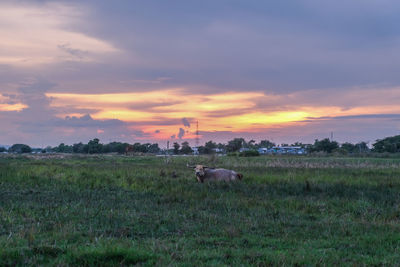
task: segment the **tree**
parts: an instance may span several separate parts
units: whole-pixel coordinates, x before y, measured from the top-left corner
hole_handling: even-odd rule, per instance
[[[12,145],[9,149],[9,152],[20,153],[30,153],[32,151],[31,147],[27,146],[29,145],[23,144],[16,144]]]
[[[174,142],[173,145],[173,150],[174,154],[179,154],[179,150],[180,146],[177,142]]]
[[[271,148],[275,146],[276,146],[275,143],[272,142],[268,140],[261,140],[259,144],[257,146],[260,148]]]
[[[342,149],[348,153],[354,153],[354,152],[356,148],[354,144],[347,142],[346,142],[341,145],[341,149]]]
[[[372,145],[373,147],[373,151],[376,152],[386,152],[393,153],[400,152],[400,135],[396,135],[398,136],[387,137],[383,139],[379,140],[378,140]]]
[[[304,144],[300,142],[296,142],[290,145],[290,146],[294,147],[298,147],[305,148],[307,147],[307,144]]]
[[[327,138],[326,138],[320,141],[317,138],[314,143],[314,144],[311,149],[312,151],[310,152],[317,151],[323,151],[329,153],[338,148],[340,147],[336,141],[331,141]]]
[[[251,140],[247,143],[247,147],[253,150],[256,148],[255,143],[256,145],[256,141],[252,139],[253,140]]]
[[[181,148],[181,153],[184,154],[189,154],[193,153],[193,151],[188,142],[186,141],[182,143]]]
[[[84,147],[85,145],[80,142],[80,143],[73,144],[73,153],[84,153]]]
[[[66,144],[62,143],[57,147],[56,146],[55,151],[58,152],[62,153],[65,152],[65,145]]]
[[[218,149],[223,152],[227,151],[226,150],[226,145],[221,143],[218,143],[217,145],[217,149]]]
[[[148,148],[148,153],[151,153],[156,154],[160,152],[160,149],[157,143],[153,143],[155,144],[151,144]]]
[[[226,150],[229,152],[235,152],[240,150],[246,142],[245,141],[243,138],[234,138],[233,140],[229,141],[226,147]]]
[[[370,151],[369,146],[368,148],[367,142],[360,142],[356,144],[355,143],[355,147],[356,151],[354,152],[361,153],[365,153]]]
[[[54,148],[54,151],[61,153],[72,153],[73,151],[73,146],[69,146],[64,144],[65,143],[61,143],[59,146]]]
[[[21,153],[30,153],[32,150],[30,146],[26,145],[22,145],[21,149]]]
[[[211,141],[206,142],[204,148],[204,154],[211,154],[215,153],[215,149],[217,148],[217,144],[214,142],[210,140]]]
[[[109,153],[116,152],[120,154],[121,154],[125,153],[126,149],[129,145],[128,143],[115,142],[111,142],[111,143],[104,145],[103,144],[103,148],[102,152],[105,153]]]
[[[206,150],[205,146],[199,146],[198,149],[198,153],[201,154],[206,154]]]
[[[118,143],[116,146],[116,152],[119,152],[117,153],[122,154],[126,152],[126,148],[130,145],[127,143]]]
[[[88,142],[87,153],[92,154],[98,153],[102,153],[102,147],[103,145],[99,143],[99,139],[98,138],[94,138],[96,139],[91,140]]]
[[[142,151],[141,144],[137,142],[138,143],[134,143],[133,146],[133,152],[142,152],[141,149]]]
[[[0,147],[0,153],[7,151],[6,150],[6,148],[2,147]]]
[[[140,152],[144,153],[148,153],[149,147],[152,145],[149,143],[144,143],[146,144],[142,144],[141,147],[141,151]]]

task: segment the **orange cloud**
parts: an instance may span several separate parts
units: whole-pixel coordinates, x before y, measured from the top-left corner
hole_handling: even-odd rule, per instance
[[[187,92],[180,88],[169,89],[146,92],[120,93],[110,94],[78,94],[50,93],[46,95],[52,99],[52,107],[74,106],[78,109],[87,109],[100,110],[90,115],[96,119],[117,119],[132,123],[134,128],[142,130],[157,139],[165,139],[176,133],[179,128],[183,126],[180,120],[184,117],[200,121],[201,131],[227,131],[238,132],[243,131],[252,132],[290,124],[295,125],[314,118],[387,113],[400,113],[398,105],[385,105],[356,106],[344,109],[340,102],[328,104],[323,105],[317,100],[316,106],[310,105],[310,99],[305,99],[310,91],[288,95],[268,95],[261,92],[232,92],[221,94],[211,94],[205,95]],[[195,128],[186,128],[185,138],[195,138]],[[354,91],[348,94],[354,95]],[[58,114],[64,116],[69,114]]]
[[[28,106],[21,103],[16,103],[18,104],[0,104],[0,111],[20,111],[28,107]]]

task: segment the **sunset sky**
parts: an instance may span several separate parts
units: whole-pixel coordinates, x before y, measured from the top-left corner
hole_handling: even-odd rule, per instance
[[[4,1],[0,1],[0,145],[23,143],[39,147],[62,143],[70,144],[98,137],[103,144],[111,141],[142,142],[158,142],[163,148],[167,141],[178,142],[189,141],[193,146],[197,121],[199,121],[200,143],[210,140],[225,142],[235,137],[258,140],[267,139],[279,143],[303,142],[308,143],[334,135],[335,141],[346,142],[373,141],[400,133],[400,2],[393,0],[364,0],[342,1],[333,0],[259,1],[253,0],[109,1],[104,0],[82,1]]]

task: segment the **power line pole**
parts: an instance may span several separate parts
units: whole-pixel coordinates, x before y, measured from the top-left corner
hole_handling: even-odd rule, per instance
[[[197,119],[196,124],[196,138],[195,140],[197,149],[199,146],[199,124]]]

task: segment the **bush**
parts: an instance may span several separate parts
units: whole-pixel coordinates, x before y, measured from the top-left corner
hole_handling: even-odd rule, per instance
[[[27,145],[23,144],[15,144],[10,147],[9,152],[20,153],[29,153],[33,150]]]
[[[260,156],[259,152],[255,150],[247,150],[249,151],[244,151],[239,153],[239,156],[242,157],[249,157]]]
[[[314,143],[310,149],[310,152],[317,152],[321,151],[329,153],[332,153],[334,150],[339,148],[339,146],[337,142],[336,141],[332,141],[327,138],[324,139],[319,141],[317,138]]]
[[[380,152],[399,153],[400,151],[400,135],[396,135],[398,136],[387,137],[383,139],[375,141],[377,142],[373,144],[373,151],[376,152]]]
[[[335,149],[331,152],[333,152],[333,155],[337,156],[342,155],[347,155],[349,153],[348,150],[347,150],[343,148],[339,148]]]

